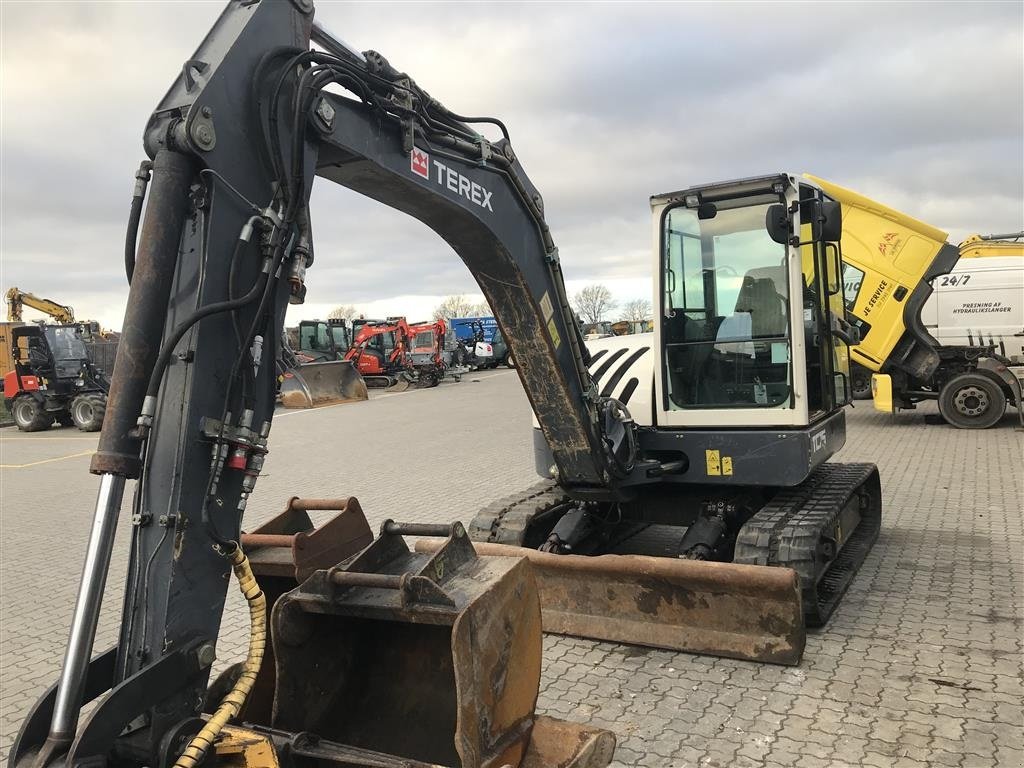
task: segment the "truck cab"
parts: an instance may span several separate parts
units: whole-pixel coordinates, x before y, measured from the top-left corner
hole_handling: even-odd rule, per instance
[[[959,249],[947,242],[947,233],[848,189],[808,176],[843,206],[843,279],[848,319],[856,326],[861,340],[852,349],[854,385],[859,397],[873,397],[875,409],[888,413],[914,409],[919,402],[936,400],[942,420],[958,428],[988,428],[1000,421],[1009,403],[1017,407],[1019,419],[1024,425],[1024,413],[1021,409],[1024,369],[1018,356],[1024,325],[1021,321],[1022,244],[1001,237],[1020,239],[1019,235],[968,238]],[[870,375],[870,389],[864,386]]]

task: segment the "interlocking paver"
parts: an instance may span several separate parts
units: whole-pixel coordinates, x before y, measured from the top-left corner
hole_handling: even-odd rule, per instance
[[[831,768],[947,766],[958,768],[1019,768],[1024,765],[1022,647],[1024,560],[1024,477],[1020,471],[1024,433],[1015,430],[1013,413],[995,429],[979,432],[924,425],[920,414],[901,414],[894,423],[865,404],[848,413],[848,442],[838,459],[876,462],[881,469],[885,510],[881,537],[829,626],[810,635],[803,664],[796,669],[546,636],[539,710],[611,728],[619,739],[615,768]],[[502,372],[459,384],[282,418],[275,423],[266,471],[249,506],[250,527],[276,513],[288,496],[358,496],[375,529],[385,517],[415,521],[468,520],[480,505],[533,483],[528,405],[513,373]],[[88,456],[28,468],[0,470],[0,757],[5,756],[25,711],[58,671],[88,531],[94,480],[87,472]],[[83,452],[93,445],[72,429],[30,436],[0,430],[1,464],[25,447],[55,456]],[[127,557],[129,526],[122,519],[96,647],[114,642]],[[219,668],[242,655],[248,630],[244,606],[231,588],[219,648]],[[392,472],[380,458],[411,457]]]

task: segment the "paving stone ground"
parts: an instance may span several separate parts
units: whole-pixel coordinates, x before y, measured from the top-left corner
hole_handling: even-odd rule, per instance
[[[927,409],[891,420],[864,403],[848,413],[848,442],[838,459],[876,462],[881,468],[885,509],[881,538],[827,629],[811,633],[802,665],[788,668],[547,636],[539,710],[609,728],[618,735],[615,766],[752,768],[832,766],[1006,768],[1024,767],[1022,637],[1024,617],[1024,433],[1015,428],[1016,412],[988,431],[961,431],[922,422]],[[501,370],[456,384],[312,412],[291,412],[276,421],[266,471],[249,506],[249,527],[278,512],[288,496],[358,496],[374,527],[386,517],[415,521],[468,520],[483,503],[534,483],[527,402],[515,375]],[[68,429],[28,435],[0,429],[0,759],[4,760],[24,712],[58,672],[83,557],[96,483],[86,470],[96,439]],[[128,547],[128,520],[122,520],[96,647],[105,647],[115,639]],[[221,665],[242,656],[246,635],[245,609],[232,593],[218,650]]]

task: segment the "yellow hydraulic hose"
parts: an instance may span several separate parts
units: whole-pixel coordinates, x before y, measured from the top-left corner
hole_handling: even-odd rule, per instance
[[[175,764],[174,768],[195,768],[226,724],[239,713],[252,689],[261,666],[266,644],[266,599],[253,574],[247,558],[239,545],[229,557],[242,593],[249,604],[250,616],[250,637],[248,655],[244,663],[240,676],[206,724],[192,739]]]

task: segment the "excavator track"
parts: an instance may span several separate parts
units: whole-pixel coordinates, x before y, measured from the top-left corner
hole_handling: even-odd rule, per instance
[[[816,469],[802,485],[782,489],[744,524],[738,533],[732,563],[793,568],[799,577],[805,622],[810,628],[826,624],[879,535],[881,512],[880,481],[876,465],[828,463]],[[472,541],[536,548],[546,527],[535,525],[549,512],[570,499],[553,480],[543,480],[523,491],[497,500],[480,511],[468,526]],[[638,523],[624,524],[601,549],[612,554],[636,554],[673,557],[686,528]]]
[[[733,563],[790,567],[799,574],[806,625],[812,627],[825,625],[880,533],[881,503],[879,474],[876,465],[828,463],[817,468],[807,480],[798,486],[781,490],[741,528],[737,538]]]
[[[524,490],[500,499],[481,509],[473,519],[468,527],[470,539],[474,541],[519,546],[526,545],[527,530],[540,516],[557,505],[567,502],[569,498],[554,480],[543,480]]]

